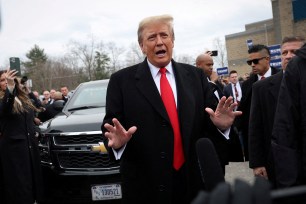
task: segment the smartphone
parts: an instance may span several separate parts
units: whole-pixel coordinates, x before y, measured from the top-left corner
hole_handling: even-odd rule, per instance
[[[15,75],[20,76],[21,76],[20,61],[20,59],[16,57],[11,57],[9,58],[10,64],[10,68],[11,70],[15,70],[19,72]]]
[[[218,56],[218,51],[216,50],[212,50],[214,51],[210,51],[212,52],[211,56]]]

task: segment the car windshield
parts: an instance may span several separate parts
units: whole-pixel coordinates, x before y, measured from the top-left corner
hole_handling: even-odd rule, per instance
[[[69,111],[83,109],[101,107],[105,107],[106,99],[107,84],[106,82],[100,83],[85,84],[79,87],[68,101],[66,106],[65,109]]]

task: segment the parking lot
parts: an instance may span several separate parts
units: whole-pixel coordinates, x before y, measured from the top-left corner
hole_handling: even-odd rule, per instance
[[[249,163],[247,162],[230,162],[230,164],[226,166],[226,171],[225,180],[230,183],[233,183],[236,178],[238,178],[246,181],[248,181],[251,185],[254,179],[252,169],[249,168]]]

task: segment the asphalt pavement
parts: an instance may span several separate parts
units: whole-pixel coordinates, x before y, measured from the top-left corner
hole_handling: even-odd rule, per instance
[[[240,179],[246,181],[251,184],[253,184],[254,178],[253,174],[252,169],[249,168],[249,163],[247,162],[230,162],[229,165],[226,165],[225,176],[225,181],[231,183],[232,185],[235,179]]]

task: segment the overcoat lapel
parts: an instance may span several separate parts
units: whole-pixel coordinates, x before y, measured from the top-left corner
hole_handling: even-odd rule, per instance
[[[191,138],[190,136],[192,129],[194,121],[193,122],[194,116],[194,112],[195,110],[191,107],[195,107],[195,102],[193,96],[193,91],[192,84],[193,82],[190,76],[188,69],[181,65],[172,61],[173,69],[175,74],[177,90],[177,95],[178,113],[180,122],[181,134],[184,141],[183,143],[186,149],[185,153],[188,153],[189,141],[187,138]]]
[[[172,61],[173,68],[175,76],[177,89],[177,105],[178,113],[180,124],[181,132],[183,139],[189,136],[191,133],[194,115],[194,111],[191,107],[195,107],[195,102],[193,99],[193,92],[191,84],[193,83],[191,78],[190,78],[188,70],[184,67]],[[151,73],[146,60],[140,64],[135,74],[136,86],[138,89],[157,112],[165,119],[170,122],[170,121],[163,103],[157,88],[152,77]]]
[[[161,97],[152,77],[149,67],[147,63],[147,62],[146,58],[143,63],[139,64],[139,66],[135,74],[136,86],[138,89],[144,96],[147,100],[153,107],[163,118],[169,122],[171,122],[170,121],[163,103]]]
[[[270,81],[271,85],[269,89],[269,92],[272,96],[275,101],[277,101],[278,97],[279,89],[281,82],[281,80],[283,76],[283,72],[281,70],[281,73],[277,73],[275,77]]]

